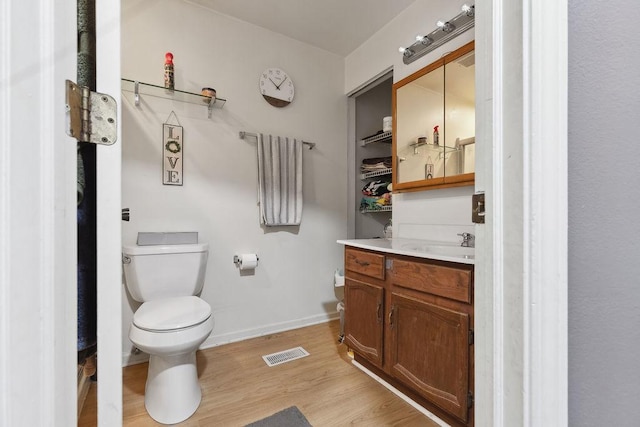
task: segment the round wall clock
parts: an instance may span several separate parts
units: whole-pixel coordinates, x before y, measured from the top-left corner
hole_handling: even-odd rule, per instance
[[[295,92],[294,85],[290,77],[282,70],[278,68],[268,68],[262,72],[259,81],[259,88],[260,92],[266,101],[273,106],[278,107],[283,107],[291,103],[294,97]]]

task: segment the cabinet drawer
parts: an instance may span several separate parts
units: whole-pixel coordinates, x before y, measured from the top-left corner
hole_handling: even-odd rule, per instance
[[[470,269],[446,267],[445,266],[394,259],[393,264],[393,284],[402,287],[436,295],[467,303],[471,303],[471,299],[472,273]]]
[[[349,271],[360,273],[364,275],[379,279],[384,280],[385,276],[385,257],[384,255],[367,252],[349,248],[345,248],[345,269]]]

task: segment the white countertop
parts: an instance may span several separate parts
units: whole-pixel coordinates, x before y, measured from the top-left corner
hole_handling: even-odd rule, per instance
[[[467,264],[475,265],[475,248],[462,247],[457,243],[415,239],[396,238],[388,239],[380,238],[378,239],[364,239],[338,240],[337,243],[354,247],[388,253],[423,258]]]

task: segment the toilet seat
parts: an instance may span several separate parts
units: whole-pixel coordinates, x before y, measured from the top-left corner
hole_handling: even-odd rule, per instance
[[[179,330],[196,326],[204,322],[211,317],[212,312],[210,305],[200,298],[195,296],[184,296],[150,301],[143,303],[134,314],[133,319],[133,324],[138,328],[146,331],[155,332],[173,332]]]

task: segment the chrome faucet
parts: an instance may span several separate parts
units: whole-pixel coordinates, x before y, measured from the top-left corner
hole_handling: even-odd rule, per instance
[[[460,246],[463,247],[469,247],[474,248],[475,246],[475,237],[473,234],[466,232],[462,233],[458,233],[457,235],[462,237],[463,239]]]

